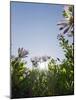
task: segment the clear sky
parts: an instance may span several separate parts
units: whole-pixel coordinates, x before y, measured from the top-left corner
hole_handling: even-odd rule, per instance
[[[63,59],[64,55],[62,50],[60,46],[59,48],[59,43],[57,39],[57,36],[60,32],[58,27],[57,24],[63,17],[62,15],[63,7],[64,7],[63,5],[47,4],[28,3],[15,2],[11,2],[11,50],[13,55],[16,55],[17,53],[18,48],[21,47],[22,47],[29,51],[29,58],[33,56],[37,56],[48,55],[56,59],[58,56],[61,59]]]

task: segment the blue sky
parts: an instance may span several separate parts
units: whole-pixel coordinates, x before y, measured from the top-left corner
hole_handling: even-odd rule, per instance
[[[21,47],[22,47],[29,51],[29,58],[33,56],[37,56],[48,55],[56,59],[58,56],[61,59],[63,59],[64,55],[62,50],[57,39],[57,36],[60,32],[58,28],[57,23],[63,18],[62,13],[63,9],[63,5],[44,4],[30,3],[13,2],[11,2],[11,50],[13,55],[16,55],[17,53],[18,48]]]

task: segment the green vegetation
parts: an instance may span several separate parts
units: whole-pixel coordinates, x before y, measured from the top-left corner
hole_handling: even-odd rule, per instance
[[[53,60],[55,59],[49,57],[50,60],[48,64],[48,70],[40,70],[34,65],[37,65],[37,58],[35,63],[34,61],[33,63],[33,59],[32,61],[34,66],[30,70],[27,66],[27,63],[23,61],[24,57],[26,60],[27,55],[29,54],[28,51],[27,51],[22,48],[20,49],[19,47],[18,52],[18,56],[16,57],[12,57],[11,60],[11,90],[12,90],[11,94],[11,98],[18,98],[31,97],[48,96],[68,95],[73,95],[74,93],[74,43],[69,41],[69,38],[73,38],[74,34],[74,25],[73,18],[74,20],[73,11],[73,6],[67,6],[67,9],[64,9],[63,14],[64,18],[64,22],[59,23],[58,25],[60,26],[60,31],[62,31],[62,34],[59,34],[58,37],[59,43],[63,50],[64,51],[65,59],[64,58],[62,62],[59,58],[57,60]],[[56,62],[59,61],[59,63]]]

